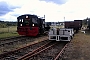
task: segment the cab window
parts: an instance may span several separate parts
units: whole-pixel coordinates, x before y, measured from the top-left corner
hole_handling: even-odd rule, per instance
[[[25,20],[25,24],[28,25],[29,25],[29,20]]]
[[[37,23],[37,18],[32,18],[32,23]]]

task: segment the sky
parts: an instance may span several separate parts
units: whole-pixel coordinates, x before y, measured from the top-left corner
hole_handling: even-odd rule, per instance
[[[58,22],[69,21],[78,20],[82,20],[88,17],[90,18],[90,0],[0,0],[0,20],[5,21],[17,21],[17,17],[24,14],[34,14],[40,16],[40,17],[44,17],[45,14],[45,21],[48,22]]]

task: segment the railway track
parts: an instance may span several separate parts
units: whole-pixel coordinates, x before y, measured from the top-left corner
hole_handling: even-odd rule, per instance
[[[8,41],[12,39],[23,37],[25,36],[14,36],[12,37],[2,38],[1,37],[0,42],[3,42],[7,40]]]
[[[50,41],[46,40],[41,42],[37,43],[39,42],[31,44],[24,47],[22,47],[18,49],[11,51],[6,53],[0,54],[0,59],[3,60],[15,60],[24,55],[28,53],[29,52],[31,52],[35,49],[41,46],[41,45],[48,44],[46,43]]]
[[[18,37],[12,38],[1,40],[0,41],[0,47],[4,47],[6,45],[14,44],[14,43],[26,41],[27,38],[28,40],[28,37],[22,36]]]
[[[6,52],[7,52],[15,48],[19,48],[21,46],[26,45],[31,42],[35,41],[35,39],[42,37],[44,36],[35,37],[31,37],[21,36],[19,37],[12,38],[1,40],[0,41],[0,54]],[[8,50],[8,48],[9,48],[9,49]]]
[[[39,47],[31,52],[30,52],[27,54],[26,54],[23,56],[17,59],[18,60],[27,60],[27,59],[32,57],[42,52],[43,51],[48,49],[56,44],[55,42],[51,42],[47,43]]]
[[[17,37],[12,37],[8,38],[0,39],[0,46],[4,46],[6,44],[13,44],[13,42],[23,41],[24,40],[25,42],[26,39],[37,38],[42,36],[33,37],[21,36],[15,36]]]
[[[60,57],[63,52],[64,48],[67,46],[67,42],[57,42],[53,41],[55,42],[51,41],[53,42],[49,41],[45,40],[45,41],[38,43],[38,42],[31,44],[28,45],[14,50],[7,52],[6,52],[2,54],[0,54],[0,59],[3,60],[34,60],[32,59],[37,60],[39,60],[37,59],[42,60],[56,60]]]
[[[44,45],[40,47],[25,55],[17,59],[18,60],[56,60],[60,57],[58,56],[62,56],[60,55],[62,54],[64,49],[67,45],[67,44],[68,43],[64,42],[60,44],[60,42],[56,42],[52,43],[51,42],[49,43]]]

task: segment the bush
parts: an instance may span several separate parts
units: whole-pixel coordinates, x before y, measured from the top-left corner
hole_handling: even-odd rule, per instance
[[[6,28],[8,26],[6,24],[2,23],[0,23],[0,28]]]
[[[0,28],[5,28],[9,26],[16,26],[17,24],[17,22],[0,22]]]

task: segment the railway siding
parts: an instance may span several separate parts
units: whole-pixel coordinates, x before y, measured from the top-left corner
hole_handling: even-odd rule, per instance
[[[8,44],[4,44],[4,46],[0,43],[0,46],[1,48],[0,48],[0,54],[4,53],[5,52],[11,51],[11,50],[17,49],[24,46],[26,46],[30,44],[36,43],[44,40],[49,38],[47,36],[39,37],[38,38],[30,38],[30,37],[26,37],[26,38],[25,37],[18,39],[22,41],[19,41],[17,40],[17,42],[14,42],[12,41],[13,43],[11,43],[9,44],[9,43]],[[14,38],[15,39],[15,38]],[[12,39],[11,39],[12,40]],[[24,40],[23,40],[24,39]],[[5,42],[5,41],[4,41]],[[7,41],[8,42],[8,41]],[[8,49],[9,48],[9,49]]]
[[[80,32],[76,34],[73,39],[67,47],[66,49],[65,47],[65,50],[62,56],[58,58],[60,59],[58,60],[90,60],[90,34],[88,35],[86,31],[86,34]]]
[[[13,50],[7,53],[4,54],[2,54],[0,56],[2,60],[5,60],[5,59],[2,59],[3,57],[6,57],[6,59],[11,59],[12,58],[12,56],[14,56],[13,58],[15,58],[15,59],[18,58],[19,56],[17,56],[18,54],[22,55],[23,54],[27,53],[27,51],[32,51],[32,49],[42,45],[42,44],[45,44],[45,41],[48,41],[48,40],[46,40],[44,41],[44,40],[42,42],[39,41],[40,43],[36,42],[35,43],[33,42],[33,44],[29,44],[29,45],[27,45],[27,47],[25,46],[25,47],[21,47],[20,49],[17,49],[15,51]],[[12,54],[9,56],[9,54]],[[36,46],[34,44],[36,44]],[[30,45],[31,47],[29,47]],[[28,49],[31,48],[31,49]],[[7,57],[6,57],[7,54]],[[21,50],[19,51],[19,50]],[[24,52],[22,53],[22,52]],[[10,53],[8,54],[8,53]],[[13,54],[15,54],[13,55]],[[44,38],[45,39],[45,38]],[[37,43],[38,43],[38,44]],[[18,51],[17,50],[18,50]],[[24,50],[25,50],[25,51]]]

